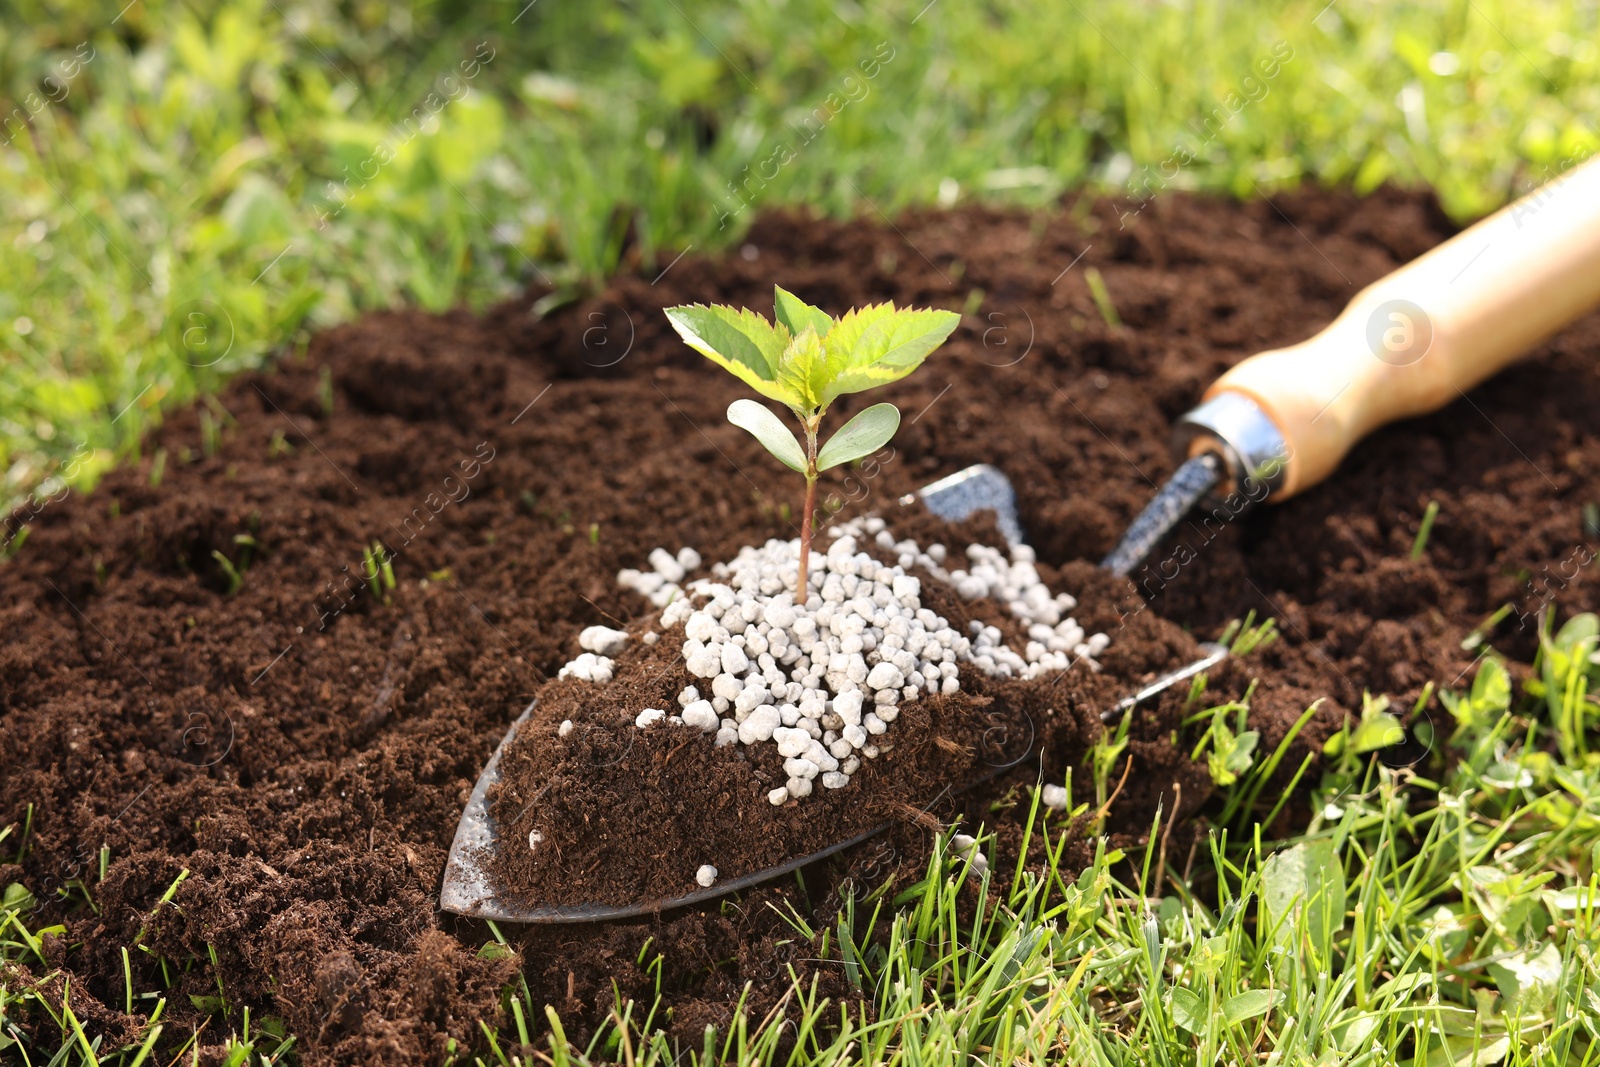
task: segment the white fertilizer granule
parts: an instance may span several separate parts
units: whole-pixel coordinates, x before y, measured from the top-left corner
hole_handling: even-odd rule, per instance
[[[1073,596],[1051,593],[1038,576],[1031,548],[1017,545],[1007,554],[985,545],[967,546],[965,569],[946,569],[947,548],[894,540],[882,519],[868,518],[834,526],[826,553],[813,550],[805,604],[796,603],[798,541],[771,540],[759,548],[745,547],[732,562],[713,564],[710,577],[687,578],[703,561],[693,549],[651,551],[648,572],[623,570],[618,581],[664,608],[656,628],[669,640],[679,640],[687,671],[701,681],[678,694],[679,715],[643,708],[635,721],[641,730],[665,719],[712,735],[716,746],[776,744],[788,780],[767,794],[773,805],[848,785],[862,758],[874,759],[893,736],[900,706],[931,694],[959,692],[962,665],[1002,678],[1031,678],[1068,669],[1081,660],[1097,671],[1096,657],[1110,644],[1106,634],[1089,635],[1067,614],[1077,605]],[[1006,645],[1000,629],[974,622],[964,635],[921,603],[922,580],[908,572],[915,568],[954,587],[963,599],[996,598],[1027,627],[1028,642],[1021,652]],[[605,683],[614,673],[610,658],[627,646],[627,633],[598,626],[585,629],[579,643],[587,651],[561,670],[560,675]],[[867,539],[894,563],[882,563],[861,549]]]

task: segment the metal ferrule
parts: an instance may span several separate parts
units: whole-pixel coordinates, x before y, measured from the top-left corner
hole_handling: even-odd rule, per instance
[[[1179,419],[1175,429],[1175,443],[1180,455],[1191,456],[1208,451],[1218,454],[1225,462],[1228,478],[1217,486],[1216,494],[1235,493],[1243,497],[1245,507],[1255,506],[1283,487],[1290,453],[1287,441],[1272,420],[1250,397],[1238,392],[1224,391],[1207,400]]]

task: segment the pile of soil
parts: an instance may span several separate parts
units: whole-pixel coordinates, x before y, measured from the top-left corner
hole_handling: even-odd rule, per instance
[[[728,906],[693,907],[626,924],[508,930],[518,960],[478,955],[488,930],[435,909],[444,857],[471,784],[507,726],[575,653],[580,628],[644,614],[614,576],[658,545],[694,545],[711,560],[790,531],[793,478],[722,414],[743,388],[676,340],[659,309],[693,300],[747,305],[769,314],[773,281],[830,310],[884,299],[965,310],[962,327],[919,375],[882,392],[907,413],[891,463],[831,486],[852,514],[883,509],[927,480],[983,460],[1001,465],[1018,486],[1023,521],[1053,583],[1120,617],[1080,622],[1113,633],[1107,674],[1135,678],[1185,654],[1162,617],[1208,637],[1251,608],[1280,618],[1284,639],[1213,677],[1213,690],[1234,693],[1259,674],[1253,717],[1268,750],[1312,699],[1329,698],[1286,764],[1295,766],[1370,688],[1407,706],[1427,680],[1461,685],[1463,635],[1506,601],[1516,608],[1492,638],[1504,652],[1530,657],[1535,613],[1552,594],[1571,610],[1600,606],[1582,509],[1600,498],[1600,322],[1593,317],[1443,413],[1378,433],[1317,491],[1220,529],[1181,529],[1193,562],[1134,576],[1153,601],[1142,611],[1126,586],[1095,595],[1093,566],[1170,469],[1169,425],[1231,361],[1313,333],[1358,289],[1451,232],[1430,198],[1387,191],[1364,199],[1311,189],[1267,204],[1179,196],[1153,202],[1124,230],[1115,204],[1082,200],[1049,215],[981,210],[911,213],[892,227],[767,215],[726,259],[689,256],[538,320],[524,298],[483,315],[387,313],[329,332],[270,372],[238,378],[213,405],[177,414],[95,492],[46,506],[16,559],[0,567],[0,819],[14,824],[0,883],[24,882],[41,901],[28,923],[66,926],[25,969],[58,992],[69,977],[73,1011],[114,1045],[141,1025],[123,1013],[122,946],[132,945],[134,992],[165,991],[167,1038],[215,1047],[248,1005],[297,1033],[305,1062],[437,1062],[450,1039],[472,1043],[516,967],[579,1036],[607,1014],[614,996],[665,996],[664,1025],[698,1048],[705,1024],[726,1024],[747,982],[755,1005],[770,1004],[795,972],[828,994],[846,990],[836,967],[795,942],[780,907],[828,929],[845,884],[917,871],[931,822],[966,814],[1015,828],[1006,780],[906,821],[893,834]],[[1137,842],[1158,802],[1186,817],[1204,805],[1209,778],[1172,744],[1176,697],[1135,717],[1129,774],[1108,828]],[[1044,773],[1058,781],[1083,756],[1081,730],[1041,746]],[[393,554],[394,588],[367,589],[362,550],[381,539]],[[1083,275],[1099,269],[1125,326],[1102,322]],[[1407,554],[1428,502],[1441,509],[1422,559]]]

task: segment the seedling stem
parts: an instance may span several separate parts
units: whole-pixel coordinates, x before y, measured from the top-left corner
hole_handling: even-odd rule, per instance
[[[813,521],[816,497],[816,487],[818,479],[817,458],[818,451],[817,432],[820,422],[820,414],[805,421],[807,442],[806,492],[804,501],[800,539],[797,590],[797,598],[804,602],[808,579],[808,566],[813,533]]]

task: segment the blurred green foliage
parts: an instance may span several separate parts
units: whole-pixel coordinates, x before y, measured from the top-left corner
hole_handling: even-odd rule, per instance
[[[423,6],[320,0],[119,0],[113,5],[6,0],[0,12],[0,502],[70,473],[79,485],[131,450],[162,408],[216,387],[228,373],[303,343],[310,330],[378,306],[484,304],[534,281],[571,291],[618,269],[655,270],[688,244],[704,250],[735,238],[759,205],[804,202],[831,213],[891,213],[907,204],[981,198],[1039,204],[1088,182],[1140,199],[1161,185],[1252,194],[1310,178],[1368,189],[1385,180],[1431,183],[1458,218],[1484,212],[1595,150],[1600,91],[1596,3],[1216,2],[1212,0],[858,4],[845,0],[443,3]]]

